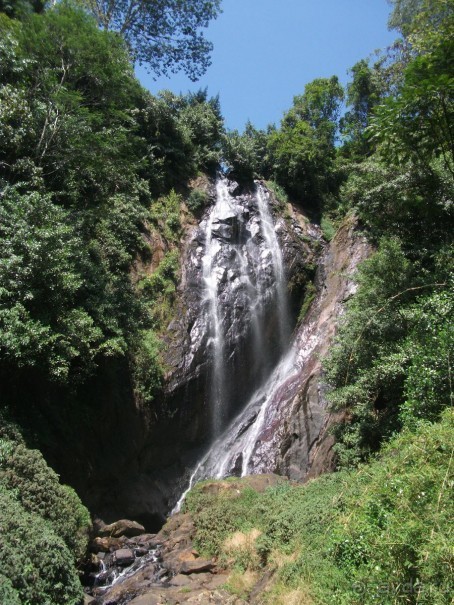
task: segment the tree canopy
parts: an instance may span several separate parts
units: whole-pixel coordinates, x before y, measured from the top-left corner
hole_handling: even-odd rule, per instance
[[[202,30],[220,13],[220,0],[79,0],[93,14],[101,28],[119,32],[127,43],[134,61],[145,65],[157,76],[183,70],[193,80],[197,80],[206,70],[210,63],[211,43],[205,39]]]

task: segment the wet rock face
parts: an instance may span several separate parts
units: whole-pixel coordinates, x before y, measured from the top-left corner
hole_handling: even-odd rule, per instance
[[[165,335],[165,365],[167,369],[164,397],[153,402],[153,419],[143,418],[141,424],[126,431],[128,421],[121,424],[127,434],[118,442],[117,451],[124,456],[114,481],[107,473],[105,490],[100,494],[98,481],[91,507],[109,521],[125,515],[139,521],[150,531],[157,530],[184,490],[192,468],[213,439],[213,433],[222,429],[247,401],[251,393],[265,381],[289,340],[307,283],[312,277],[322,248],[320,232],[291,207],[283,208],[259,182],[250,190],[242,190],[236,183],[224,181],[220,191],[213,182],[209,194],[212,203],[202,216],[199,224],[187,227],[181,253],[181,280],[178,290],[178,309]],[[213,400],[222,402],[218,427],[214,426]],[[243,455],[239,450],[233,464],[235,474],[241,474]],[[215,359],[223,366],[219,384],[213,381]],[[215,318],[222,341],[216,345]],[[239,431],[245,431],[252,420],[246,419]],[[216,290],[216,308],[209,292]],[[135,410],[138,424],[141,418],[140,410]],[[288,309],[285,302],[287,291],[290,295]]]
[[[191,483],[210,477],[222,478],[229,475],[242,476],[253,473],[277,472],[299,482],[332,468],[333,456],[332,449],[333,441],[327,430],[335,418],[327,409],[326,393],[327,387],[323,380],[322,361],[331,344],[344,303],[355,289],[354,274],[358,263],[369,255],[370,249],[364,238],[356,231],[354,221],[348,220],[341,227],[333,240],[326,246],[319,262],[315,279],[316,293],[306,316],[295,331],[287,351],[226,430],[200,460],[191,477]]]
[[[362,234],[356,230],[356,222],[349,218],[341,227],[335,237],[325,249],[317,270],[316,283],[318,292],[308,314],[296,333],[294,346],[295,354],[293,374],[289,373],[287,379],[288,389],[278,390],[270,406],[266,421],[258,433],[254,453],[251,459],[251,472],[264,472],[272,470],[297,481],[303,481],[332,469],[334,461],[333,450],[334,440],[328,429],[341,416],[329,412],[326,396],[327,386],[324,381],[322,363],[333,340],[344,303],[356,290],[354,275],[359,263],[370,255],[371,249]]]
[[[166,383],[166,395],[170,409],[184,408],[183,420],[186,434],[195,442],[210,431],[210,378],[216,353],[214,349],[213,314],[206,283],[208,278],[212,279],[217,289],[217,312],[223,339],[222,361],[223,369],[222,393],[224,414],[223,425],[230,419],[271,369],[286,345],[277,336],[282,329],[280,322],[287,321],[288,337],[295,319],[291,309],[283,309],[276,291],[276,253],[281,254],[284,274],[281,278],[286,289],[289,282],[302,281],[292,292],[297,306],[315,258],[320,235],[302,229],[296,220],[282,218],[277,211],[278,204],[268,191],[262,190],[275,221],[276,244],[272,246],[265,236],[264,222],[267,217],[260,212],[257,200],[257,189],[242,191],[235,182],[225,182],[225,190],[217,191],[218,203],[205,213],[200,224],[189,237],[183,256],[178,317],[168,327],[166,364],[170,369]],[[191,409],[195,412],[192,421],[188,418]],[[207,254],[211,256],[207,272]],[[229,197],[219,202],[221,196]],[[194,428],[191,436],[191,421]]]

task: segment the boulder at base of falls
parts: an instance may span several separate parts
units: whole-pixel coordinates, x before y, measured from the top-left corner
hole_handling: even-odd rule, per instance
[[[100,553],[98,552],[107,553],[112,552],[119,549],[124,545],[125,539],[121,539],[108,537],[98,537],[100,536],[94,538],[90,545],[90,551],[94,553]]]
[[[238,581],[238,571],[229,568],[229,563],[224,560],[220,564],[215,558],[209,559],[200,556],[194,546],[197,529],[190,513],[179,513],[172,516],[152,541],[159,546],[157,556],[159,562],[145,561],[135,572],[106,590],[99,592],[94,589],[97,605],[181,605],[185,604],[214,605],[246,605],[246,601],[236,593],[225,589],[225,586]],[[197,488],[212,496],[218,495],[222,498],[227,491],[233,496],[251,489],[260,492],[289,480],[273,474],[247,476],[240,479],[232,479],[220,481],[208,481]],[[272,581],[273,574],[268,571],[258,572],[248,570],[241,575],[242,592],[259,595],[266,591]],[[261,533],[254,529],[243,537],[247,545]],[[240,544],[236,535],[235,547]]]
[[[128,537],[128,538],[138,536],[145,533],[145,527],[138,522],[125,519],[121,519],[111,524],[103,526],[98,532],[99,536],[103,537],[106,536],[115,538],[119,538],[123,536]]]
[[[134,562],[135,558],[134,552],[130,549],[119,549],[114,552],[113,556],[113,560],[115,564],[121,567],[125,567],[130,565]]]
[[[217,568],[215,561],[205,559],[199,556],[192,543],[195,531],[191,516],[187,514],[179,514],[170,518],[160,533],[153,538],[153,542],[160,545],[157,553],[160,563],[153,560],[146,559],[141,563],[136,562],[137,569],[132,573],[128,573],[109,588],[95,587],[91,590],[97,605],[163,605],[175,605],[184,603],[246,605],[243,600],[227,592],[221,587],[228,581],[228,575],[224,570]],[[118,551],[112,556],[119,557],[123,551]],[[137,537],[135,541],[140,541],[142,537]]]

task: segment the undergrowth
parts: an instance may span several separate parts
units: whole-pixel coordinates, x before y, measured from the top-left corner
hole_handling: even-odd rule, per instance
[[[357,605],[409,603],[416,605],[446,605],[451,604],[453,568],[453,533],[450,521],[454,515],[454,507],[450,494],[453,484],[454,413],[448,408],[439,423],[421,422],[415,430],[408,429],[390,442],[379,458],[355,471],[345,471],[323,476],[302,486],[286,482],[258,493],[239,480],[231,488],[213,490],[205,484],[198,485],[188,496],[186,505],[195,520],[197,546],[204,555],[218,557],[219,562],[239,573],[273,571],[273,586],[263,595],[268,603],[274,603],[291,594],[304,594],[307,603]]]

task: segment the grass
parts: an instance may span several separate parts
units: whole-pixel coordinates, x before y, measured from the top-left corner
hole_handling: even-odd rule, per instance
[[[195,487],[188,496],[186,505],[195,520],[197,549],[206,555],[218,557],[220,564],[233,570],[229,586],[232,591],[245,597],[252,589],[253,579],[268,573],[273,577],[271,583],[262,595],[263,603],[361,605],[381,604],[448,605],[451,601],[454,566],[452,552],[454,507],[450,493],[453,483],[454,413],[448,409],[439,423],[422,422],[415,431],[407,430],[393,440],[379,458],[355,471],[345,471],[323,476],[302,486],[287,482],[258,493],[248,487],[247,480],[234,482],[231,489],[210,489],[207,483]]]
[[[337,230],[335,224],[328,216],[324,214],[321,219],[320,225],[324,238],[328,242],[332,240]]]
[[[298,317],[298,322],[303,321],[307,314],[312,303],[315,298],[317,291],[314,282],[310,280],[307,284],[302,305],[301,306],[300,311]]]

